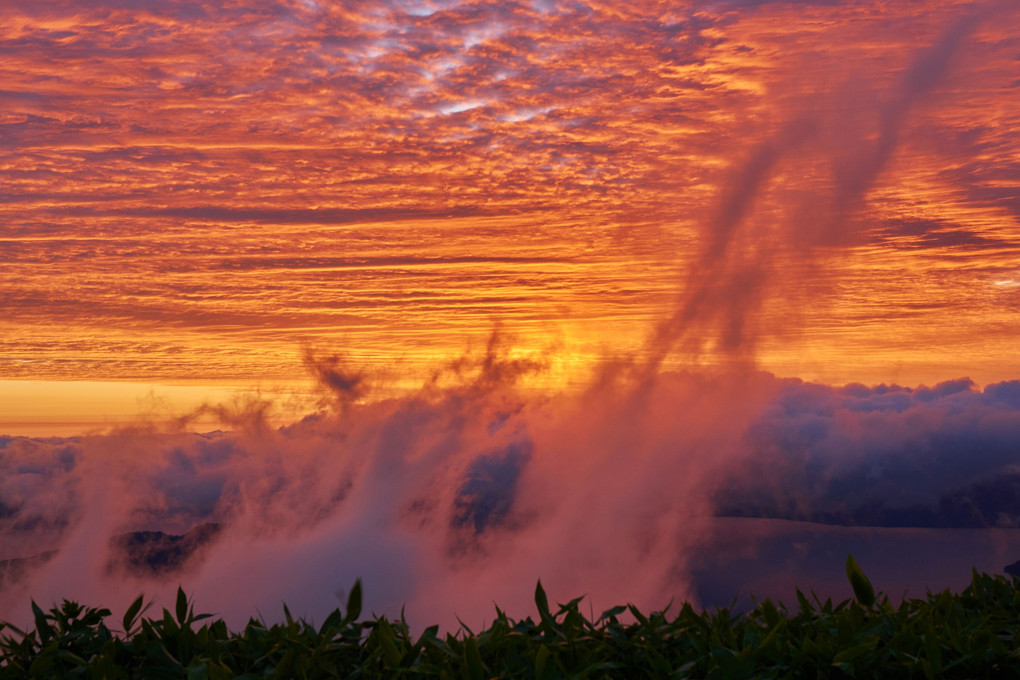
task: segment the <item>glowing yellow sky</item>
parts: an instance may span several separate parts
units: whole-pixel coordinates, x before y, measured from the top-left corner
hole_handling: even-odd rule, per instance
[[[135,4],[63,1],[0,7],[0,431],[15,433],[124,419],[149,395],[182,408],[258,386],[306,394],[305,352],[344,354],[384,383],[407,384],[485,340],[498,323],[520,354],[548,360],[548,385],[581,380],[602,357],[642,353],[668,318],[667,367],[724,362],[735,352],[778,374],[830,381],[925,383],[968,375],[980,383],[1020,376],[1020,284],[1020,109],[1017,102],[1020,8],[1012,2],[521,2],[332,2],[301,0]]]

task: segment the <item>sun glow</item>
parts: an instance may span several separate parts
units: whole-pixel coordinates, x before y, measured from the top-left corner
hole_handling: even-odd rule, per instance
[[[1020,372],[1020,357],[1000,350],[1020,331],[1011,298],[1020,261],[1014,168],[1020,113],[1008,104],[1018,12],[949,1],[926,9],[877,3],[789,8],[768,3],[733,10],[682,2],[665,15],[654,6],[480,7],[444,3],[412,8],[382,3],[359,9],[303,0],[267,13],[244,1],[202,12],[33,5],[0,11],[0,43],[4,43],[0,229],[0,377],[15,382],[177,385],[163,396],[186,411],[209,384],[228,391],[273,382],[305,390],[304,348],[343,355],[389,389],[417,390],[435,372],[484,346],[496,326],[512,340],[521,359],[543,367],[519,376],[529,387],[560,390],[614,362],[646,359],[666,318],[673,335],[663,367],[725,366],[729,352],[777,374],[847,382],[934,381],[964,373],[986,383]],[[108,407],[122,414],[134,400],[124,395]],[[31,418],[48,411],[42,395]]]

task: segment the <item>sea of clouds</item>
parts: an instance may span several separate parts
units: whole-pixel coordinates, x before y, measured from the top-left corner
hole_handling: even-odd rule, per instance
[[[767,517],[863,526],[1015,527],[1020,513],[1013,489],[1020,479],[1020,380],[979,387],[965,379],[922,388],[818,385],[756,371],[648,373],[626,362],[608,366],[585,392],[537,396],[518,387],[519,378],[542,367],[512,358],[496,335],[484,355],[464,357],[409,396],[371,400],[371,380],[334,357],[309,358],[323,388],[322,410],[286,427],[269,425],[272,404],[254,399],[219,411],[231,429],[201,434],[187,431],[187,419],[138,426],[100,435],[68,438],[0,438],[0,529],[5,559],[57,552],[3,588],[3,611],[28,611],[28,598],[46,602],[67,598],[123,607],[142,591],[168,601],[179,583],[203,606],[237,624],[258,613],[274,618],[284,602],[297,614],[322,619],[361,578],[369,610],[396,615],[403,606],[421,621],[479,623],[491,617],[494,601],[517,615],[527,614],[536,580],[563,599],[586,594],[596,608],[627,601],[655,609],[673,598],[697,600],[690,567],[699,550],[718,538],[716,516]],[[123,567],[125,546],[110,539],[132,531],[160,531],[176,536],[210,523],[220,527],[175,569],[149,573]]]

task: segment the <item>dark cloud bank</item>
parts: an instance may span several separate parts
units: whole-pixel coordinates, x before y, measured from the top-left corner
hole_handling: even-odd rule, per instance
[[[857,384],[838,387],[785,380],[765,414],[748,428],[745,439],[753,453],[746,459],[747,465],[723,484],[716,496],[716,510],[719,515],[781,518],[851,526],[976,528],[1016,528],[1020,520],[1020,381],[999,382],[980,390],[967,378],[914,389],[895,385],[871,387]]]

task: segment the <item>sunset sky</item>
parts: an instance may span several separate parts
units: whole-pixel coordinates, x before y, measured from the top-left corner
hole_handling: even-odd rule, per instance
[[[381,385],[407,388],[467,352],[480,353],[497,325],[516,356],[544,362],[536,389],[582,384],[599,365],[628,358],[666,369],[750,363],[775,375],[827,382],[926,384],[966,376],[981,384],[1020,377],[1020,3],[989,1],[823,0],[412,2],[297,0],[49,0],[0,6],[0,433],[36,435],[101,427],[137,413],[178,411],[256,388],[297,412],[310,388],[309,357],[343,356]]]

